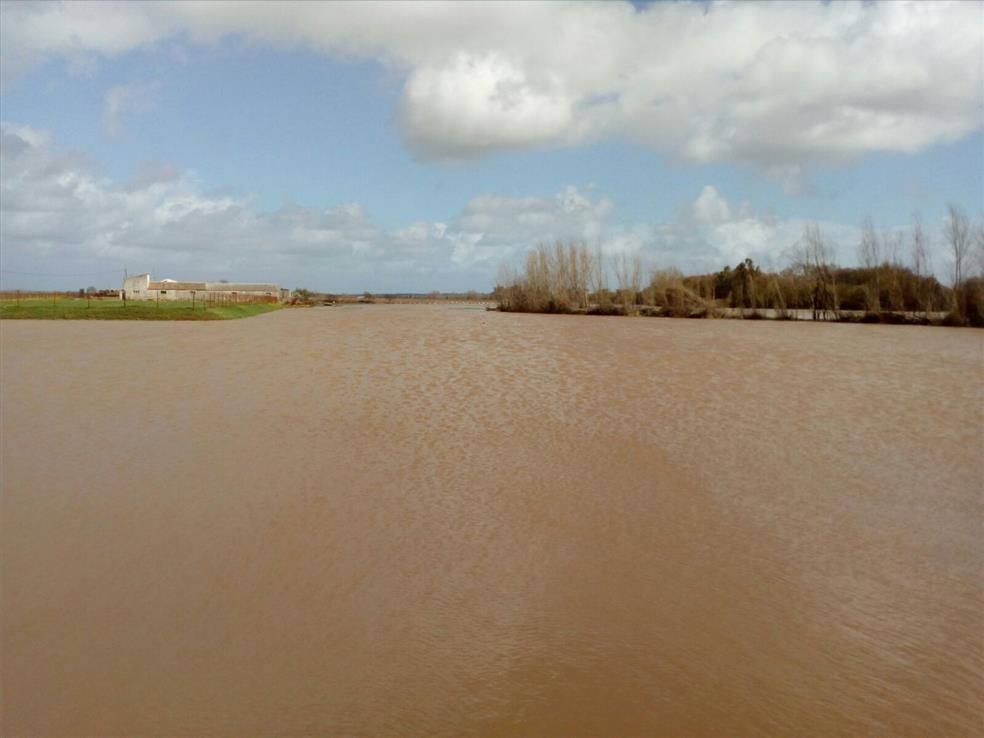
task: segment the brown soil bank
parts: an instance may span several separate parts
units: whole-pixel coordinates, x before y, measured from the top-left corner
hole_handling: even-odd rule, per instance
[[[246,321],[203,323],[10,322],[0,325],[3,735],[300,735],[519,736],[974,735],[982,726],[982,406],[984,335],[977,331],[774,322],[642,320],[521,315],[433,307],[370,306],[278,312]]]

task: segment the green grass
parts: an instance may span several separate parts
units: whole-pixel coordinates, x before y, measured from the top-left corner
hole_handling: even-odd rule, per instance
[[[124,304],[121,300],[94,299],[90,302],[83,298],[26,298],[26,299],[0,299],[0,319],[84,319],[107,320],[222,320],[249,317],[279,309],[281,305],[276,303],[236,304],[217,306],[205,306],[198,301],[193,308],[191,301],[128,301]]]

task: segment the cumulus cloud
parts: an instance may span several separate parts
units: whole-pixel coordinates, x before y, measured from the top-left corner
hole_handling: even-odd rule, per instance
[[[717,191],[712,185],[706,185],[693,204],[693,214],[696,221],[703,223],[717,223],[731,220],[731,210],[728,203]]]
[[[193,177],[161,162],[144,164],[130,181],[119,185],[99,175],[91,160],[59,151],[47,132],[3,122],[0,128],[0,265],[3,286],[57,286],[52,283],[13,284],[17,270],[56,274],[126,268],[180,278],[223,278],[267,280],[339,291],[408,291],[490,289],[501,264],[519,264],[529,247],[558,240],[582,242],[609,254],[639,254],[647,268],[675,266],[689,273],[716,270],[749,257],[766,266],[781,269],[802,232],[807,219],[758,213],[745,203],[732,203],[710,183],[677,210],[677,215],[664,222],[625,222],[618,219],[615,204],[603,195],[571,185],[556,194],[509,197],[487,194],[474,196],[458,213],[440,221],[419,221],[397,229],[382,228],[358,202],[320,207],[288,205],[272,211],[260,210],[249,197],[202,194]],[[856,226],[833,222],[819,222],[840,263],[853,264],[860,231]],[[947,260],[938,252],[933,262],[944,266]],[[78,286],[64,281],[58,288]]]
[[[503,149],[530,147],[565,139],[572,124],[572,102],[564,93],[558,80],[529,78],[523,68],[498,55],[492,54],[480,57],[459,54],[447,64],[420,67],[411,74],[405,87],[401,109],[401,119],[408,143],[418,152],[432,158],[457,159]]]
[[[56,274],[76,270],[131,269],[182,276],[233,276],[237,278],[278,279],[289,284],[318,280],[324,287],[342,290],[466,289],[487,287],[500,262],[510,260],[541,239],[600,237],[613,207],[605,198],[591,199],[572,186],[551,197],[507,198],[478,196],[448,222],[419,222],[394,231],[379,227],[357,202],[320,208],[291,204],[269,212],[258,209],[250,198],[202,194],[193,177],[163,163],[142,164],[130,181],[119,185],[101,176],[90,160],[59,151],[47,133],[29,127],[0,123],[0,237],[5,286],[19,269]]]
[[[608,137],[627,138],[687,162],[739,162],[758,168],[794,192],[800,185],[800,169],[815,162],[832,163],[876,151],[916,152],[939,142],[955,140],[981,128],[984,4],[969,2],[654,3],[640,10],[625,2],[523,2],[504,7],[497,3],[302,3],[285,10],[281,3],[83,3],[0,4],[0,45],[5,73],[11,77],[48,58],[111,57],[176,39],[205,44],[233,35],[280,48],[304,47],[326,54],[380,60],[406,75],[398,118],[407,143],[420,157],[455,160],[503,149],[571,145]]]

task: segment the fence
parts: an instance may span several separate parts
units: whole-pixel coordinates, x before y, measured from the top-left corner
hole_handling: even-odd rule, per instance
[[[206,292],[196,294],[197,301],[202,302],[209,306],[217,306],[239,304],[267,304],[279,302],[279,296],[245,294],[233,292]]]
[[[63,299],[119,300],[119,291],[101,291],[97,293],[85,293],[81,291],[39,291],[17,290],[2,290],[0,294],[0,300],[9,301],[46,299],[58,300]]]

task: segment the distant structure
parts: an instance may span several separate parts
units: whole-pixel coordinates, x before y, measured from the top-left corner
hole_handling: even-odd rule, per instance
[[[281,289],[278,285],[269,283],[203,282],[192,282],[163,279],[159,281],[152,281],[149,272],[126,278],[123,282],[122,297],[127,300],[201,300],[205,302],[286,302],[291,298],[290,289]]]

